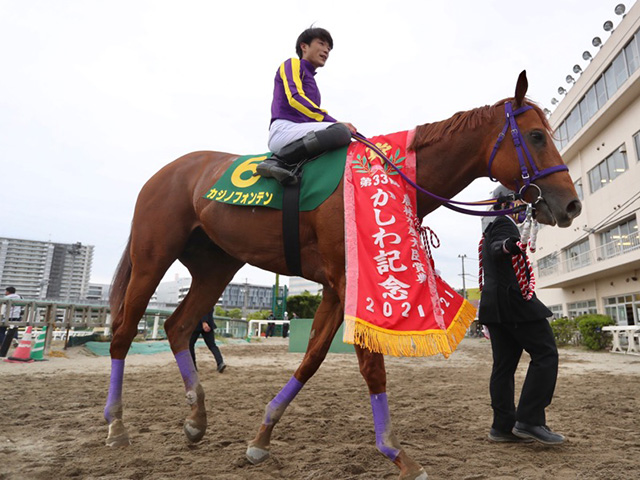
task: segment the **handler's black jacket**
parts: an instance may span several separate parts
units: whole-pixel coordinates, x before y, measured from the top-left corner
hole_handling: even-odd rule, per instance
[[[507,238],[514,237],[521,238],[518,229],[513,221],[507,217],[497,217],[486,229],[484,233],[483,257],[484,283],[479,309],[479,320],[480,324],[501,323],[510,323],[536,321],[550,317],[553,313],[534,295],[528,302],[523,298],[519,286],[512,264],[511,254],[503,252],[503,243]]]
[[[205,333],[203,327],[202,328],[202,323],[207,323],[211,329],[211,331],[216,330],[217,326],[214,321],[213,317],[213,313],[214,312],[210,311],[201,318],[196,327],[194,331],[194,333]]]

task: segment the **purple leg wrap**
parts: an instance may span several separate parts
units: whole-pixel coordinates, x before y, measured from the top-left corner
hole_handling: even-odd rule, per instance
[[[123,377],[125,361],[117,359],[112,359],[111,364],[111,370],[110,383],[107,401],[104,411],[104,417],[109,424],[115,419],[110,411],[115,404],[121,403],[122,393]]]
[[[198,382],[198,376],[189,349],[181,351],[174,355],[177,363],[187,391],[192,390]]]
[[[391,436],[391,424],[387,398],[386,392],[379,394],[371,394],[370,399],[372,407],[375,431],[376,435],[376,445],[379,451],[393,461],[398,455],[400,451],[392,445]]]
[[[304,386],[305,385],[292,376],[288,382],[268,405],[266,411],[264,422],[267,425],[271,425],[275,421],[279,420],[280,416],[284,410]]]

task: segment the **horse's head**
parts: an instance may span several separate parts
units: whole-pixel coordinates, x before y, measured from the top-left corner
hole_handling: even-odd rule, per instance
[[[501,129],[498,141],[494,147],[487,167],[490,176],[496,179],[511,190],[522,192],[526,201],[533,204],[536,219],[541,223],[563,227],[571,225],[573,219],[579,215],[582,207],[567,169],[552,139],[550,126],[543,112],[535,105],[525,100],[528,83],[525,70],[518,77],[515,97],[506,101],[501,120],[497,120],[496,127]]]

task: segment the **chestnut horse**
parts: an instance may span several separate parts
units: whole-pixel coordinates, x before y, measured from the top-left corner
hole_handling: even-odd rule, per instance
[[[169,267],[178,259],[188,268],[192,276],[191,286],[187,296],[165,323],[165,329],[183,379],[191,412],[184,422],[184,431],[188,439],[195,442],[203,437],[207,424],[203,390],[188,350],[189,338],[198,320],[213,307],[236,272],[247,263],[272,272],[290,276],[283,254],[282,211],[262,207],[240,207],[207,200],[202,197],[238,155],[216,152],[196,152],[184,156],[164,167],[147,182],[140,192],[135,209],[129,241],[114,277],[110,300],[113,315],[111,351],[112,364],[110,388],[104,414],[109,426],[107,446],[129,445],[129,437],[123,422],[122,381],[126,354],[137,332],[137,326],[153,293]],[[567,227],[582,210],[573,183],[551,138],[549,124],[540,109],[526,100],[527,81],[524,71],[518,79],[515,96],[495,104],[456,114],[448,120],[418,127],[411,148],[416,153],[417,185],[442,197],[451,198],[477,178],[489,175],[514,190],[523,177],[540,169],[552,172],[534,181],[542,195],[527,189],[528,201],[536,200],[536,218],[542,223]],[[306,354],[290,381],[267,406],[263,422],[247,450],[247,458],[255,464],[268,458],[270,439],[274,427],[293,398],[319,368],[342,321],[345,298],[345,263],[343,189],[341,183],[334,193],[315,210],[300,213],[301,264],[304,278],[323,284],[323,297],[314,319]],[[399,467],[401,480],[424,479],[427,473],[401,448],[392,431],[386,397],[386,375],[383,355],[356,346],[357,359],[371,397],[378,449]],[[520,169],[514,144],[506,140],[492,156],[493,147],[505,124],[505,107],[520,110],[517,122],[534,165]],[[441,204],[423,193],[417,194],[417,213],[421,219]]]

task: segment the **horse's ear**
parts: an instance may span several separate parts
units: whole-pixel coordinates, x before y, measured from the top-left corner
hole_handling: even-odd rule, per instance
[[[528,89],[528,81],[526,75],[526,70],[523,70],[520,74],[518,78],[515,93],[515,100],[514,109],[521,108],[519,107],[523,106],[524,99]]]

